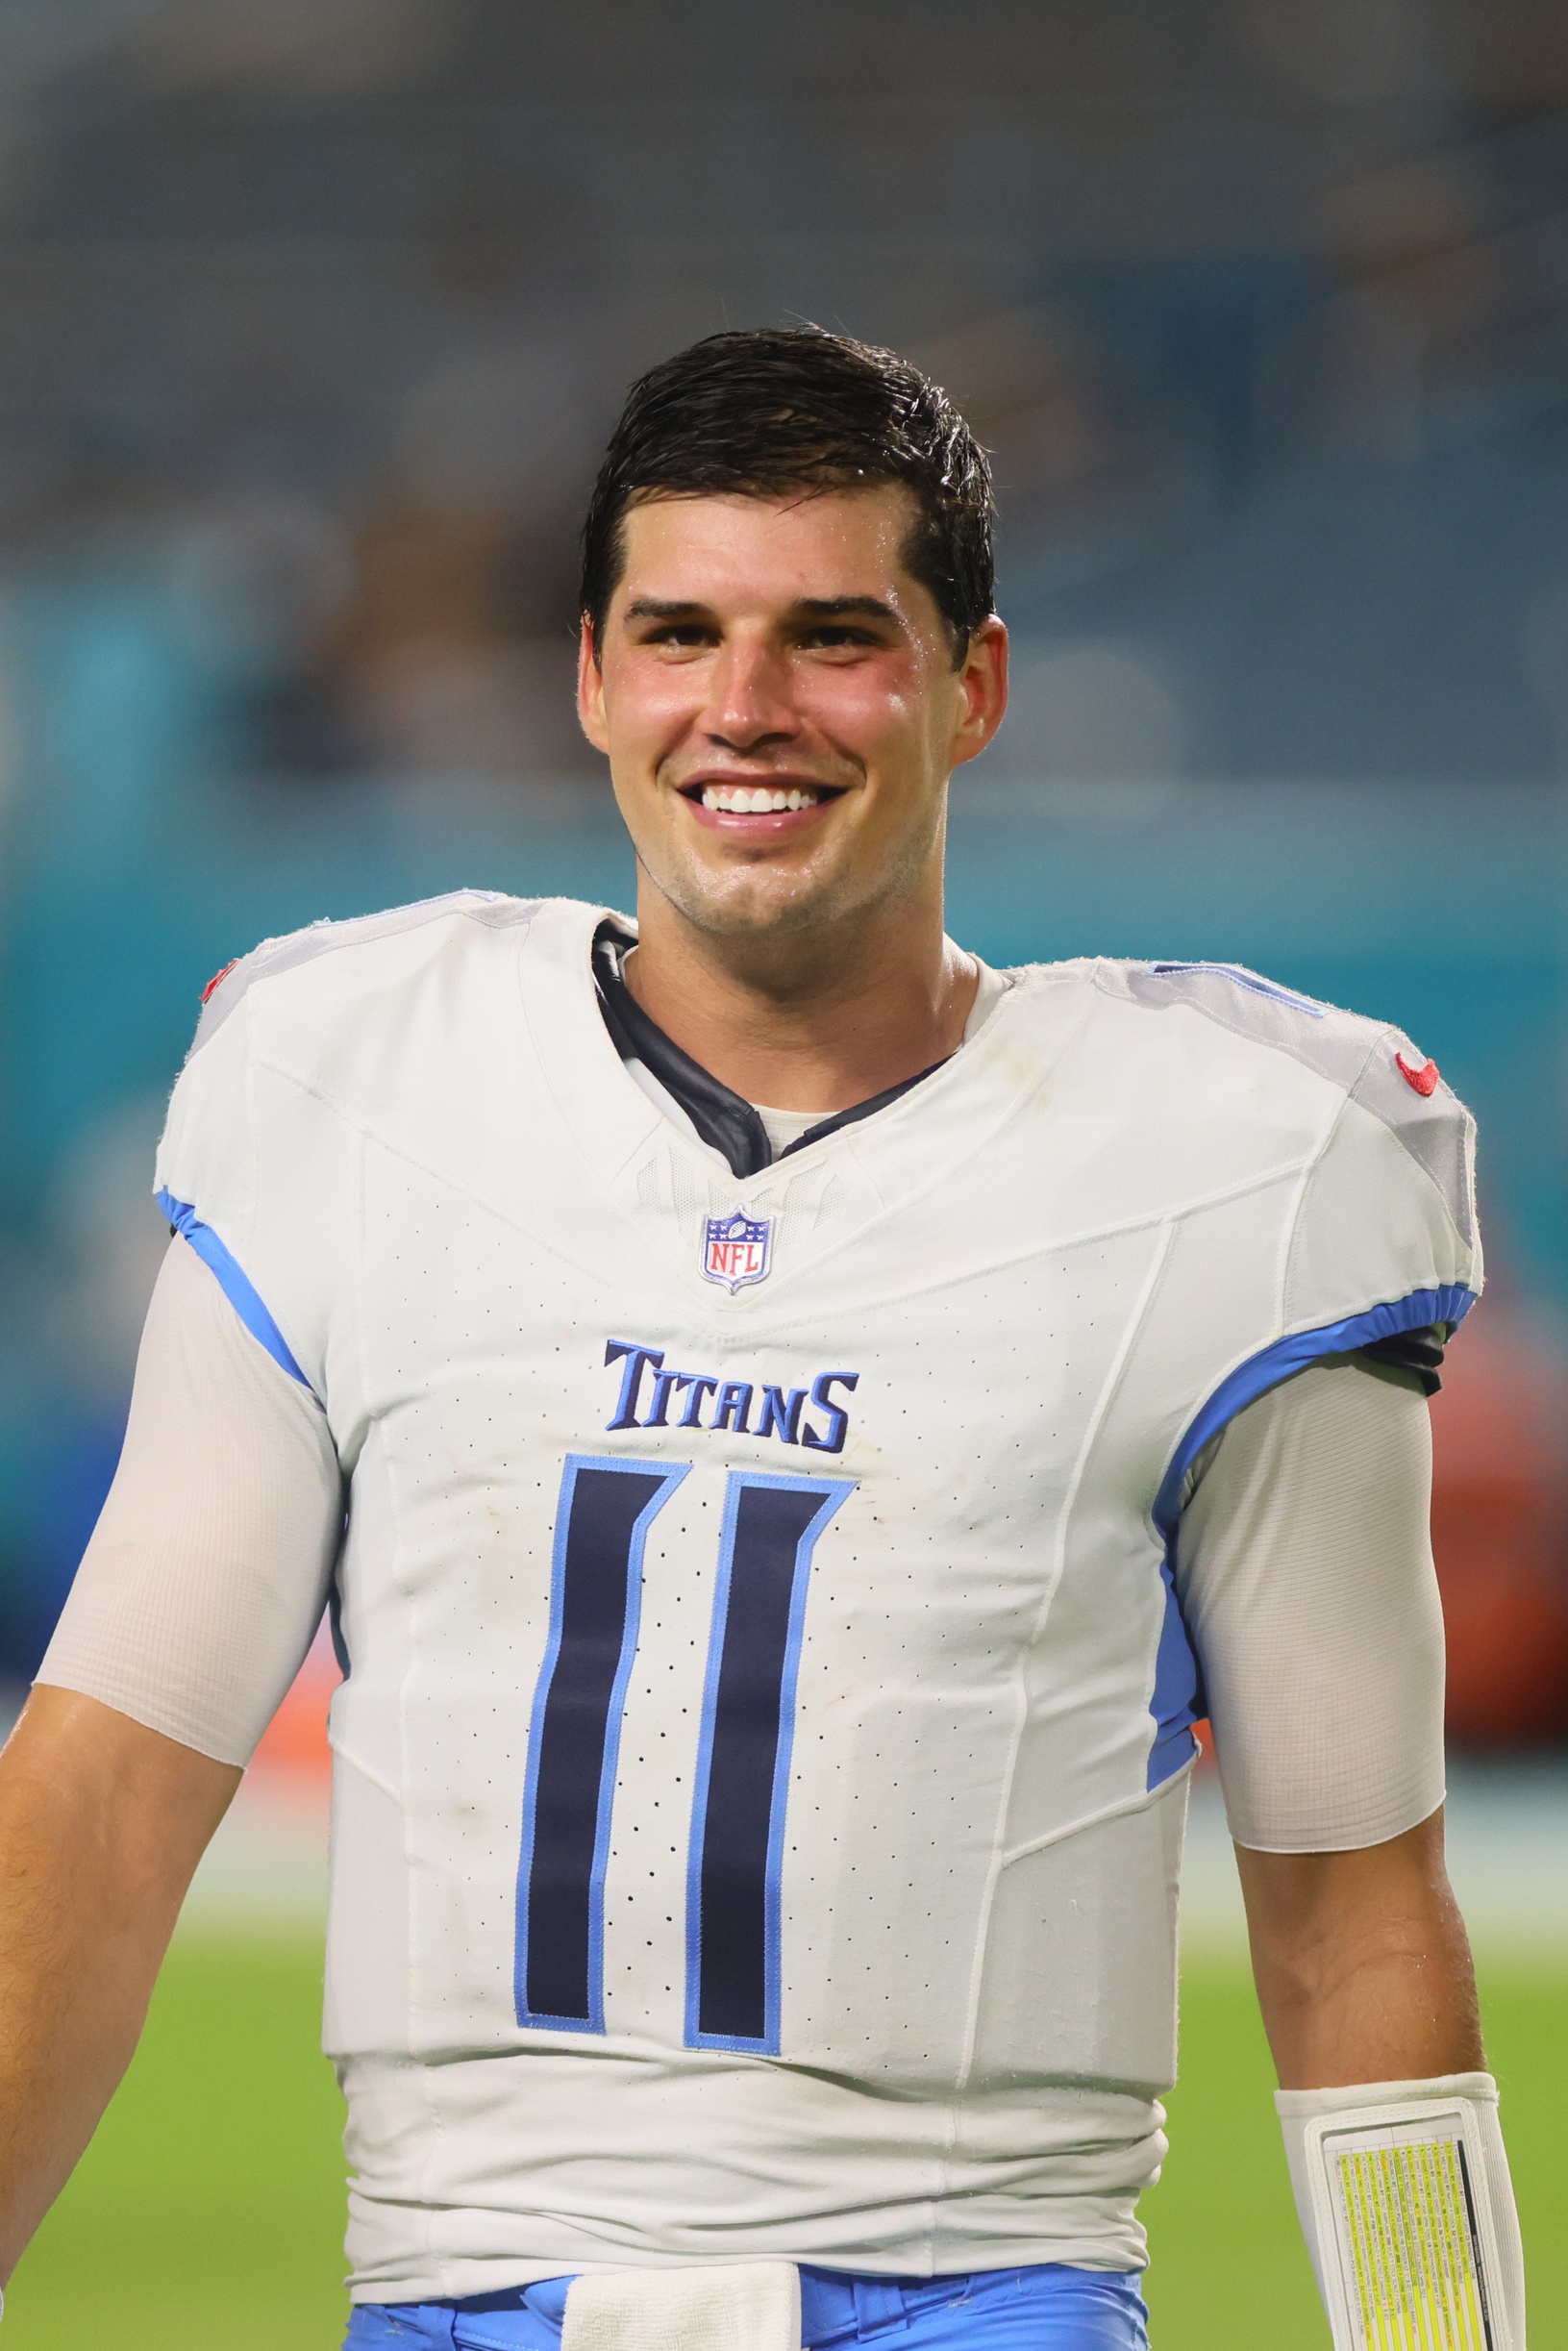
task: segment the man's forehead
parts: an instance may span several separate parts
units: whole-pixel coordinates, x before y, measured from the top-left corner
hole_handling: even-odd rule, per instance
[[[817,602],[871,594],[905,608],[926,594],[905,566],[903,552],[916,515],[912,497],[897,484],[882,484],[863,489],[805,489],[767,497],[734,494],[645,496],[629,508],[623,521],[624,561],[616,601],[715,601]]]

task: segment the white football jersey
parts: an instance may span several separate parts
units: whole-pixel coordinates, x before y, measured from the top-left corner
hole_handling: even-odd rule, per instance
[[[1176,1893],[1197,1680],[1168,1559],[1188,1467],[1229,1416],[1303,1364],[1400,1331],[1460,1319],[1479,1285],[1468,1117],[1407,1038],[1228,967],[1086,961],[1023,969],[954,1059],[890,1105],[743,1179],[659,1110],[624,1066],[600,1016],[589,962],[600,909],[465,894],[268,943],[219,984],[176,1092],[158,1171],[162,1200],[278,1360],[319,1398],[352,1487],[338,1587],[347,1678],[336,1695],[326,2037],[348,2092],[354,2293],[377,2301],[472,2294],[571,2269],[778,2256],[900,2275],[1063,2261],[1122,2270],[1143,2260],[1134,2204],[1163,2153],[1158,2094],[1174,2078]]]

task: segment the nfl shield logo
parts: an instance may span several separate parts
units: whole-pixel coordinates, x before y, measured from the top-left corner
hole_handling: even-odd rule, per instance
[[[733,1295],[741,1287],[763,1280],[770,1270],[772,1219],[752,1219],[738,1209],[729,1216],[705,1220],[702,1270],[707,1279],[726,1286]]]

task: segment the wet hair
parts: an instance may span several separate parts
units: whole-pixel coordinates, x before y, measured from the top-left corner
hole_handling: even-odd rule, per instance
[[[957,668],[993,606],[993,487],[986,455],[946,394],[909,363],[884,349],[813,327],[724,333],[705,338],[656,366],[632,386],[594,486],[584,527],[581,609],[589,621],[596,659],[610,604],[625,568],[624,516],[641,499],[729,494],[772,498],[791,493],[900,485],[911,494],[916,515],[902,553],[906,569],[931,592],[946,626]]]

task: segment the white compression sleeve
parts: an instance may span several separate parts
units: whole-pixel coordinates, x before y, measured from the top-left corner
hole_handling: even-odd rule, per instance
[[[242,1325],[211,1271],[184,1240],[175,1240],[163,1262],[144,1327],[122,1461],[37,1679],[84,1692],[214,1760],[244,1765],[291,1681],[319,1623],[342,1526],[342,1484],[320,1403],[284,1371]]]
[[[1223,1434],[1185,1509],[1178,1539],[1177,1589],[1203,1667],[1230,1825],[1237,1843],[1264,1852],[1346,1851],[1381,1842],[1425,1820],[1443,1801],[1444,1629],[1430,1542],[1431,1437],[1426,1399],[1402,1381],[1346,1358],[1307,1369],[1245,1409]]]
[[[1297,2208],[1337,2351],[1412,2351],[1431,2344],[1452,2351],[1526,2351],[1524,2266],[1517,2213],[1491,2075],[1475,2073],[1430,2079],[1276,2093]]]

